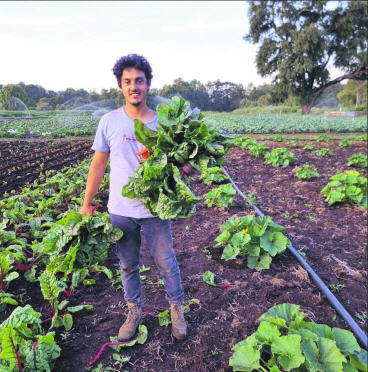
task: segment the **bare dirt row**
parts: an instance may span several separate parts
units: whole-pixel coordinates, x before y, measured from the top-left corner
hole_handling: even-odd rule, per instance
[[[91,140],[86,139],[84,140],[23,140],[0,141],[0,157],[1,161],[0,168],[0,198],[6,193],[13,190],[16,192],[23,188],[27,183],[31,183],[35,180],[40,178],[40,173],[45,174],[46,171],[51,170],[60,171],[66,166],[74,165],[92,155],[91,144]]]

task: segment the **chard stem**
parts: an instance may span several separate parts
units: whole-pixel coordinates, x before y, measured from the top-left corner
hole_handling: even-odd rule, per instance
[[[23,372],[23,369],[20,359],[18,352],[14,344],[14,342],[12,337],[10,334],[10,340],[14,351],[16,356],[18,366],[19,370],[19,372]]]

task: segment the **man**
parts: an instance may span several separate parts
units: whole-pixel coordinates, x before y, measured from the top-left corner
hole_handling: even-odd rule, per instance
[[[140,160],[137,153],[144,151],[144,146],[135,139],[134,130],[134,119],[140,119],[153,131],[157,126],[157,114],[147,106],[147,94],[150,88],[152,76],[152,70],[147,60],[142,55],[130,54],[119,59],[114,66],[113,71],[126,102],[124,106],[106,114],[100,120],[92,148],[95,152],[88,174],[84,201],[79,213],[89,216],[92,215],[92,200],[99,187],[103,177],[109,157],[110,157],[110,180],[108,208],[112,225],[118,227],[123,231],[124,235],[117,243],[117,254],[119,258],[122,281],[125,292],[124,296],[128,306],[128,316],[119,331],[118,338],[122,341],[131,339],[135,334],[142,317],[142,297],[139,271],[140,263],[141,228],[148,246],[162,277],[169,302],[172,326],[172,333],[175,338],[181,340],[186,337],[187,325],[184,316],[184,293],[181,281],[180,272],[173,247],[170,221],[162,220],[157,217],[153,217],[139,200],[122,197],[122,187],[129,182],[129,177],[133,176]],[[190,174],[190,169],[184,167],[185,172]]]

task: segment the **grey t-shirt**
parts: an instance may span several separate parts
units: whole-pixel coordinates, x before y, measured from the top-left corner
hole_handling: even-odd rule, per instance
[[[126,113],[123,106],[102,116],[99,123],[92,148],[94,151],[106,152],[110,152],[110,178],[108,208],[109,213],[127,217],[142,218],[150,218],[152,216],[142,203],[136,199],[126,198],[122,196],[122,187],[129,182],[129,177],[133,176],[137,167],[139,166],[139,158],[137,153],[143,150],[144,146],[136,140],[134,133],[134,121]],[[156,130],[157,124],[157,114],[154,119],[145,123],[151,130]]]

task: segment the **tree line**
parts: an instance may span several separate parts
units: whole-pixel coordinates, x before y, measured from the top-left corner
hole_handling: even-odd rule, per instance
[[[197,80],[188,82],[179,77],[170,84],[165,85],[160,89],[150,89],[148,96],[148,105],[154,109],[159,101],[159,97],[170,98],[177,94],[190,102],[193,107],[197,107],[204,111],[210,111],[229,112],[239,108],[254,106],[264,106],[275,105],[298,106],[298,98],[290,94],[286,98],[280,95],[274,84],[264,84],[256,86],[251,83],[246,86],[229,82],[222,82],[218,80],[204,84]],[[10,98],[16,96],[28,109],[49,110],[91,109],[101,108],[114,109],[124,104],[124,97],[118,89],[102,89],[100,93],[83,89],[77,89],[69,88],[56,92],[34,84],[26,84],[22,82],[16,84],[0,85],[0,109],[9,110],[21,109],[19,101]],[[345,85],[335,84],[327,88],[315,103],[315,107],[336,107],[340,105],[346,107],[367,106],[367,81],[359,81],[351,80]]]

